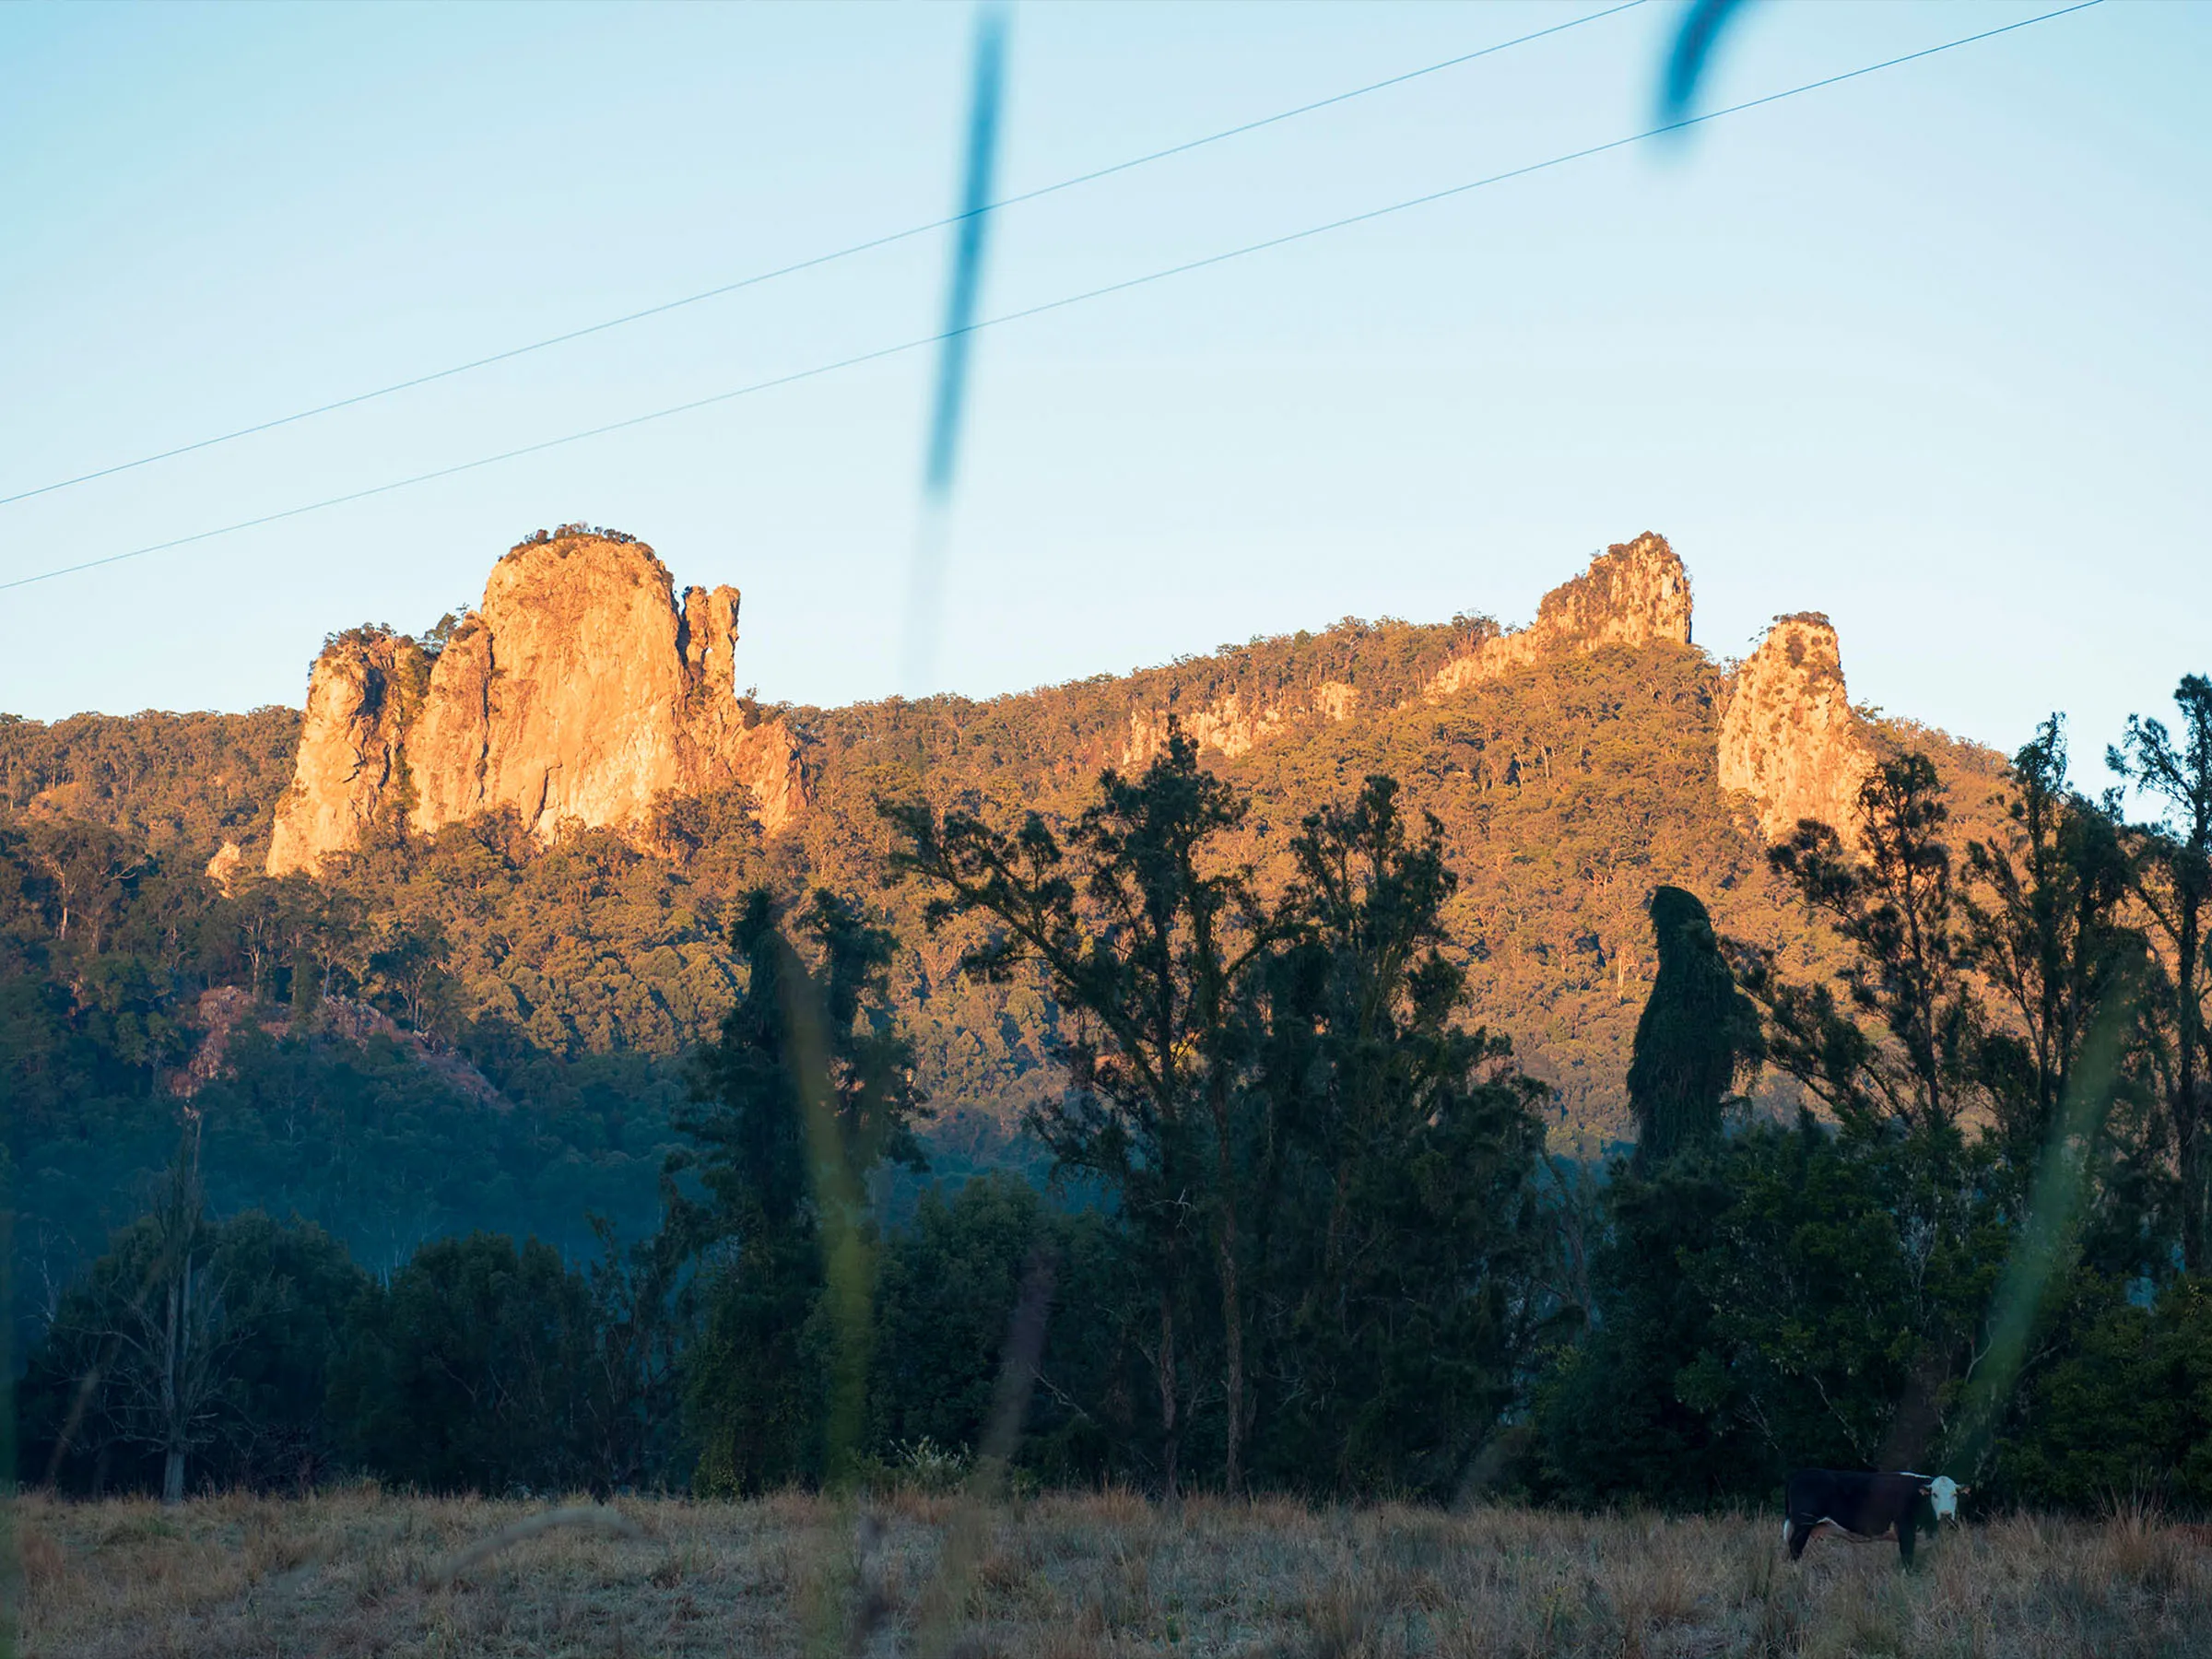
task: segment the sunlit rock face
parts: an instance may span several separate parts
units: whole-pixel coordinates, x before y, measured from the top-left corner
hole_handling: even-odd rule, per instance
[[[1771,841],[1786,837],[1801,818],[1817,818],[1853,839],[1857,794],[1873,764],[1872,753],[1847,695],[1836,631],[1825,615],[1805,613],[1777,618],[1759,647],[1736,669],[1730,687],[1718,737],[1718,777],[1721,786],[1748,796],[1761,832]]]
[[[1691,642],[1692,601],[1688,573],[1664,536],[1648,532],[1594,557],[1585,572],[1544,595],[1536,620],[1527,628],[1494,636],[1438,672],[1429,684],[1429,696],[1435,700],[1544,659],[1589,653],[1606,646],[1639,647],[1656,641]]]
[[[668,570],[644,543],[594,533],[566,533],[517,546],[492,570],[482,600],[433,648],[378,628],[332,637],[313,668],[292,787],[277,809],[266,866],[272,874],[315,870],[324,855],[354,848],[380,820],[423,834],[483,813],[511,808],[529,830],[549,838],[563,823],[646,832],[659,799],[745,785],[764,830],[781,830],[807,808],[810,783],[803,738],[783,719],[764,719],[733,690],[740,596],[734,587],[675,589]],[[1777,839],[1806,816],[1848,830],[1871,755],[1845,692],[1835,633],[1824,617],[1784,617],[1724,685],[1716,770],[1723,787],[1742,793],[1763,834]],[[1691,585],[1682,562],[1662,536],[1648,533],[1597,555],[1584,572],[1547,594],[1530,627],[1485,638],[1430,678],[1422,696],[1432,701],[1536,663],[1616,647],[1691,642]],[[1378,715],[1350,685],[1331,680],[1264,699],[1239,693],[1173,712],[1200,747],[1232,759],[1294,728]],[[1169,708],[1133,711],[1121,763],[1140,766],[1165,743]]]
[[[362,832],[382,811],[399,779],[406,729],[428,675],[428,656],[413,640],[381,629],[360,629],[330,638],[312,669],[291,789],[276,807],[266,866],[271,875],[313,869],[323,854],[358,845]]]
[[[243,852],[238,842],[226,839],[204,866],[205,877],[227,896],[232,893],[234,880],[243,862]]]
[[[1171,712],[1177,719],[1182,734],[1202,751],[1211,750],[1231,759],[1306,721],[1338,723],[1350,718],[1359,707],[1358,692],[1351,685],[1329,679],[1309,690],[1268,701],[1233,691],[1211,703],[1192,709],[1134,711],[1120,763],[1126,769],[1139,769],[1165,747]]]
[[[312,869],[323,854],[352,847],[377,814],[406,808],[408,827],[422,834],[485,812],[511,807],[529,829],[548,837],[564,822],[629,830],[644,826],[658,796],[747,785],[765,830],[781,830],[806,806],[806,786],[798,737],[782,720],[759,721],[733,689],[739,595],[734,587],[689,588],[678,602],[668,571],[647,545],[594,535],[565,535],[516,547],[493,569],[480,606],[457,623],[434,658],[412,641],[379,635],[388,656],[416,652],[420,692],[394,700],[379,688],[396,676],[364,648],[335,641],[315,665],[293,789],[279,809],[269,870]]]

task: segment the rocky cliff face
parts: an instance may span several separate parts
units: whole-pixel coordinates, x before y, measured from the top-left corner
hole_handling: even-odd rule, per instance
[[[312,868],[323,853],[357,845],[362,830],[380,814],[398,781],[405,734],[428,674],[427,654],[410,639],[381,629],[360,629],[331,638],[312,669],[292,786],[276,812],[267,865],[271,875]]]
[[[1588,653],[1608,645],[1636,647],[1662,639],[1688,644],[1691,641],[1692,599],[1687,570],[1663,536],[1648,532],[1594,557],[1585,573],[1546,594],[1535,622],[1525,629],[1498,635],[1438,672],[1428,690],[1432,700],[1545,658]]]
[[[643,826],[658,795],[747,785],[764,829],[779,830],[806,809],[809,789],[800,737],[782,720],[761,722],[733,694],[739,594],[730,586],[675,593],[668,571],[644,544],[592,534],[565,535],[516,547],[493,569],[482,601],[435,652],[386,629],[360,629],[333,638],[314,667],[291,789],[278,806],[266,865],[272,874],[314,869],[323,854],[357,846],[367,825],[406,804],[409,828],[423,834],[482,812],[509,807],[541,836],[564,821],[629,830]],[[1762,833],[1775,839],[1808,815],[1847,830],[1871,754],[1845,693],[1835,633],[1824,617],[1783,618],[1725,686],[1716,767],[1722,787],[1747,794]],[[1646,534],[1598,555],[1584,572],[1547,594],[1529,628],[1488,636],[1431,677],[1418,700],[1435,700],[1545,659],[1691,638],[1691,587],[1682,562],[1661,535]],[[1163,745],[1171,712],[1202,748],[1231,759],[1295,728],[1373,713],[1352,685],[1333,679],[1281,697],[1232,692],[1203,706],[1134,712],[1120,764],[1139,767]]]
[[[518,546],[493,569],[481,606],[461,620],[434,658],[412,641],[382,633],[335,640],[314,667],[293,787],[278,809],[268,864],[271,874],[312,867],[324,853],[356,845],[365,824],[397,805],[402,770],[414,787],[409,827],[425,833],[479,813],[510,806],[537,833],[549,836],[563,820],[627,830],[641,825],[662,792],[694,794],[741,783],[750,787],[763,828],[779,830],[803,807],[806,793],[798,737],[782,721],[757,722],[733,692],[739,595],[735,588],[688,589],[678,605],[667,570],[645,544],[577,533]],[[413,695],[393,696],[396,686],[419,687]]]
[[[1836,631],[1824,615],[1806,613],[1777,618],[1759,647],[1739,665],[1732,680],[1719,731],[1717,766],[1721,786],[1749,796],[1761,832],[1771,841],[1786,836],[1802,818],[1818,818],[1851,840],[1857,793],[1873,763],[1869,747],[1847,697]]]
[[[1142,767],[1165,747],[1171,713],[1179,718],[1183,734],[1199,747],[1233,759],[1304,721],[1339,722],[1348,718],[1359,705],[1355,687],[1330,679],[1303,695],[1268,702],[1234,692],[1199,708],[1133,712],[1121,762],[1124,770]]]

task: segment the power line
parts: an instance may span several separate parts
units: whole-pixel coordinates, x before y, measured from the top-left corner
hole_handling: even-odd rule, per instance
[[[1641,6],[1648,0],[1625,0],[1610,7],[1219,131],[925,222],[548,337],[144,456],[1,497],[1,507],[324,416],[461,375],[896,244],[984,215],[1036,200],[1210,146],[1470,63]]]
[[[979,321],[968,331],[942,331],[760,381],[668,407],[171,540],[0,583],[2,592],[255,528],[614,433],[914,351],[939,343],[955,332],[973,332],[1031,318],[1314,238],[1544,171],[1894,68],[2095,7],[2105,0],[2077,0],[2077,4],[1719,109],[1478,179]]]

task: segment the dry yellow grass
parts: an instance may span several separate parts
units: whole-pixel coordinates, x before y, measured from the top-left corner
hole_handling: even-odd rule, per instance
[[[1971,1526],[1927,1548],[1918,1572],[1900,1574],[1893,1547],[1818,1541],[1799,1567],[1786,1561],[1773,1518],[1583,1517],[1529,1511],[1310,1510],[1290,1503],[1192,1501],[1173,1516],[1129,1494],[1042,1497],[985,1517],[963,1583],[941,1583],[937,1559],[956,1507],[950,1499],[901,1498],[848,1507],[802,1495],[734,1505],[640,1500],[524,1534],[484,1559],[468,1552],[546,1506],[393,1497],[360,1490],[295,1501],[222,1497],[166,1512],[147,1501],[73,1504],[29,1497],[17,1505],[22,1653],[37,1656],[430,1655],[746,1655],[868,1653],[1084,1659],[1144,1653],[1287,1656],[1865,1654],[1992,1656],[2212,1654],[2212,1553],[2198,1533],[2136,1517],[2098,1524],[2021,1517]]]

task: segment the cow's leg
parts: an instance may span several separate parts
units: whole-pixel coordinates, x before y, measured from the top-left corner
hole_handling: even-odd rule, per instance
[[[1901,1567],[1908,1570],[1913,1566],[1915,1543],[1918,1529],[1912,1516],[1908,1514],[1900,1519],[1897,1528]]]
[[[1785,1522],[1785,1537],[1788,1543],[1790,1559],[1794,1562],[1800,1559],[1817,1527],[1817,1524],[1792,1517]]]

